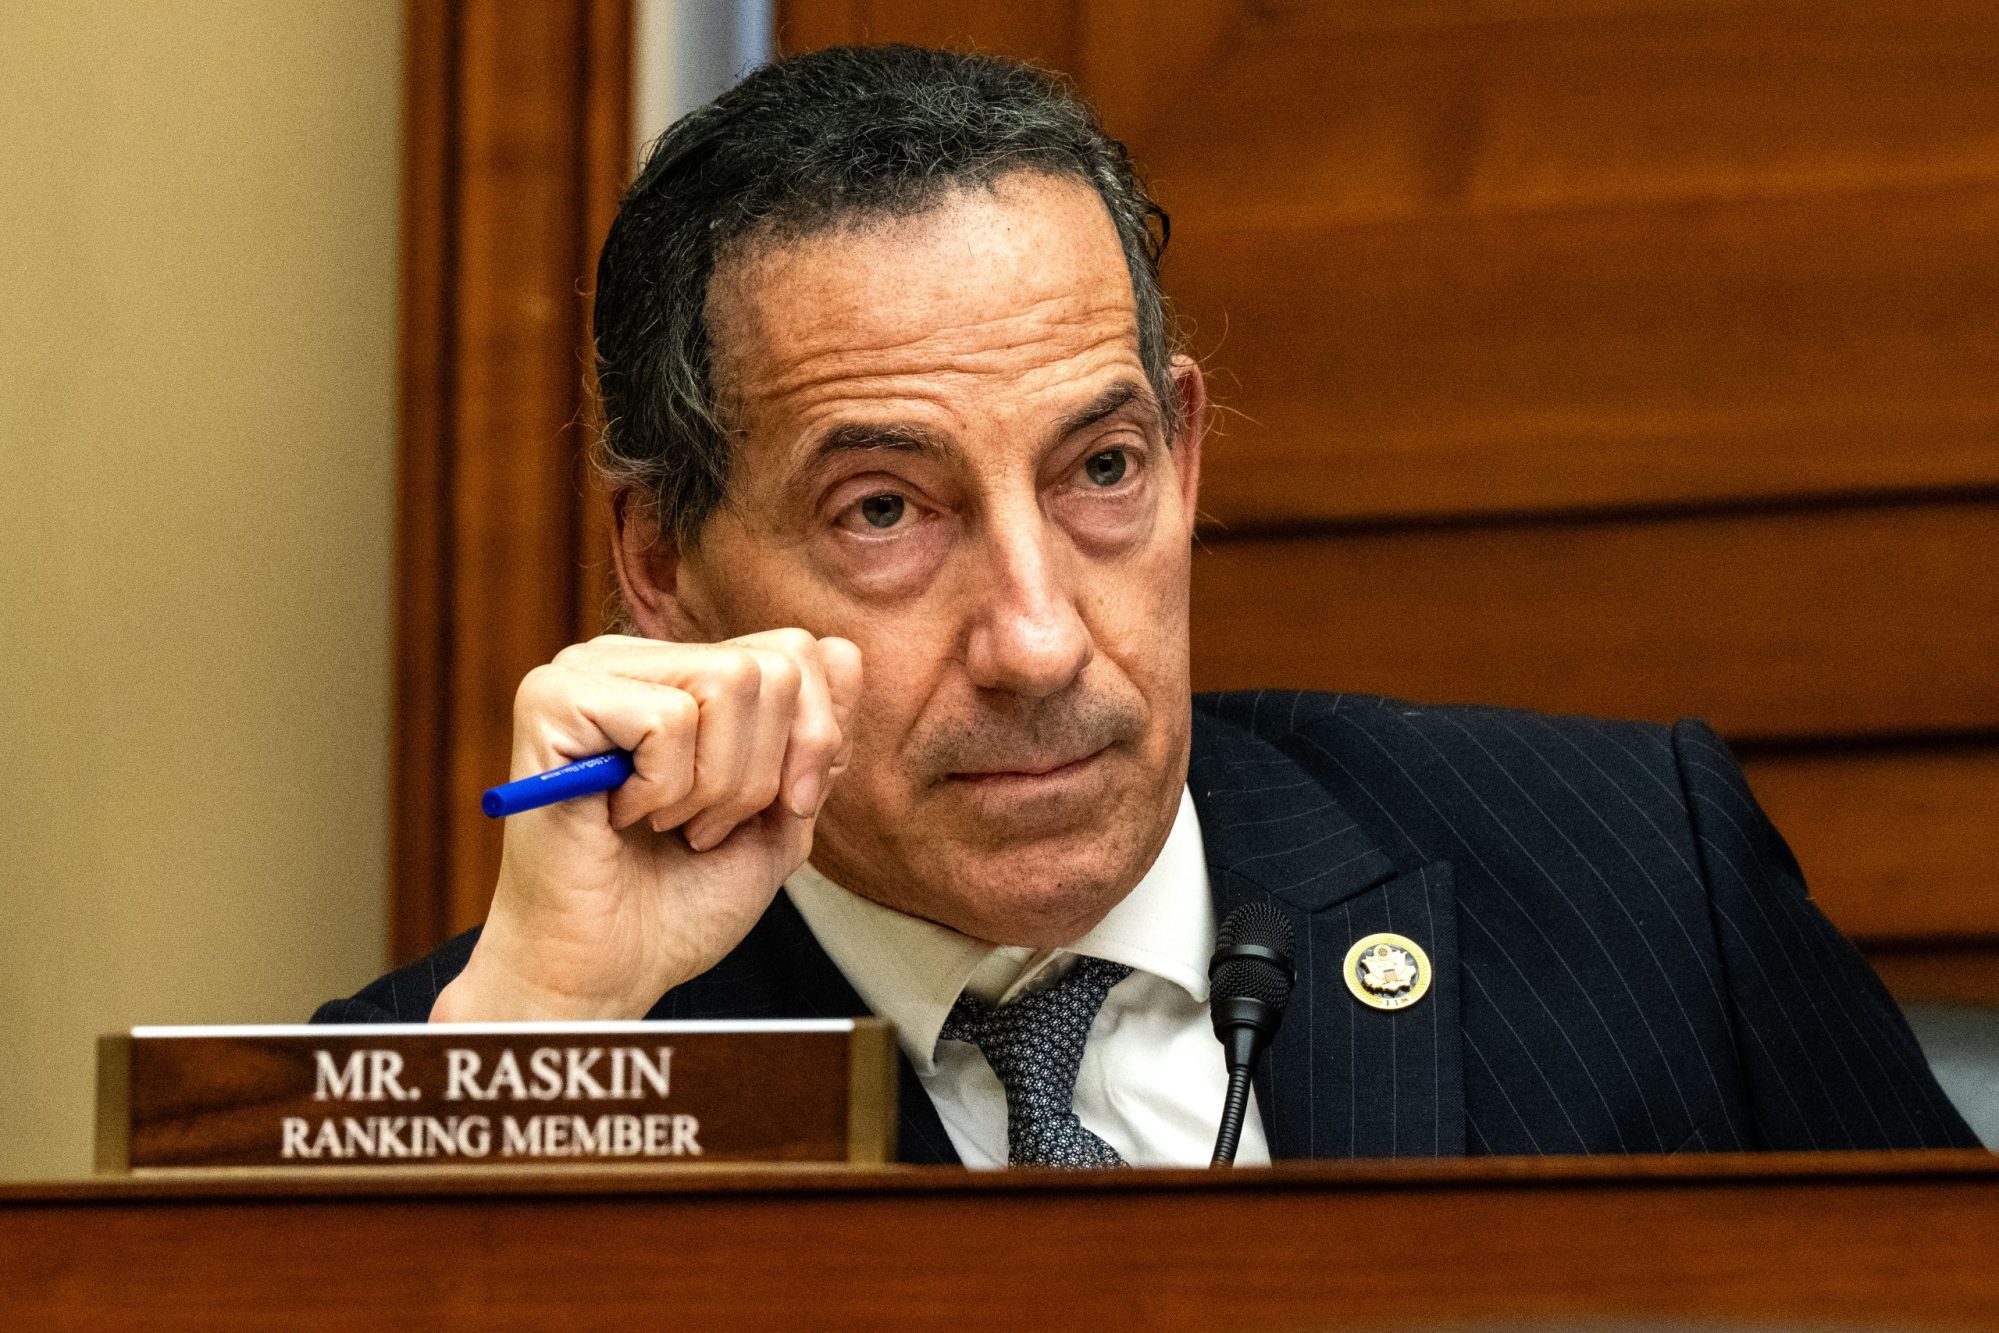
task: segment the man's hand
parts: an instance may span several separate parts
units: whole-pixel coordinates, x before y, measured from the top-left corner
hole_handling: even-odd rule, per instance
[[[787,628],[714,644],[680,644],[610,635],[571,647],[525,677],[516,697],[511,777],[520,778],[618,747],[633,752],[635,774],[616,790],[511,816],[506,823],[502,864],[490,916],[465,970],[441,992],[432,1021],[641,1018],[663,992],[709,968],[740,941],[810,850],[817,813],[849,758],[848,724],[860,690],[862,659],[853,643]]]

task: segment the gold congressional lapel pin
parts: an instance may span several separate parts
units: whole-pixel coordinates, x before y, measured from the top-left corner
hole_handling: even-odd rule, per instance
[[[1347,987],[1357,1000],[1373,1008],[1392,1011],[1413,1005],[1429,990],[1433,967],[1425,951],[1412,939],[1396,933],[1377,933],[1363,937],[1354,944],[1346,955],[1343,972]]]

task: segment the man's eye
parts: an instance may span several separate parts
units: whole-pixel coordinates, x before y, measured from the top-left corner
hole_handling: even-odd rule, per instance
[[[870,527],[880,530],[892,528],[902,520],[907,506],[903,496],[890,493],[868,496],[861,501],[858,507],[860,515]]]
[[[1125,477],[1128,467],[1128,456],[1125,450],[1105,450],[1091,456],[1084,463],[1085,474],[1093,485],[1103,488],[1115,486]]]

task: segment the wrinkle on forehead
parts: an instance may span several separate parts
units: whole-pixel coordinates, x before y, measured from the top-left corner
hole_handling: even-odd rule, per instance
[[[944,327],[891,345],[859,347],[830,338],[763,369],[752,391],[740,393],[738,401],[748,405],[815,396],[816,391],[837,385],[866,394],[870,384],[885,388],[897,381],[929,377],[1007,378],[1031,375],[1034,370],[1074,371],[1078,360],[1119,359],[1117,354],[1136,345],[1136,325],[1129,311],[1073,298],[1041,303],[1033,310],[990,323]]]
[[[1137,320],[1128,269],[1111,219],[1087,184],[1063,178],[1025,176],[980,190],[960,192],[929,212],[860,229],[825,233],[739,259],[718,273],[708,301],[716,387],[736,410],[779,408],[786,400],[815,399],[831,388],[870,397],[896,382],[963,377],[1028,377],[1110,354],[1137,366]]]

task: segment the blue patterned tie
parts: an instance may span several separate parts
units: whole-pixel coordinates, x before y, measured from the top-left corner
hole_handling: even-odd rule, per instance
[[[1126,1165],[1115,1149],[1081,1124],[1073,1109],[1074,1090],[1087,1036],[1110,989],[1131,973],[1129,966],[1083,956],[1056,985],[994,1008],[969,995],[960,995],[940,1032],[943,1039],[970,1042],[979,1049],[1002,1082],[1007,1106],[1009,1165],[1082,1168]]]

